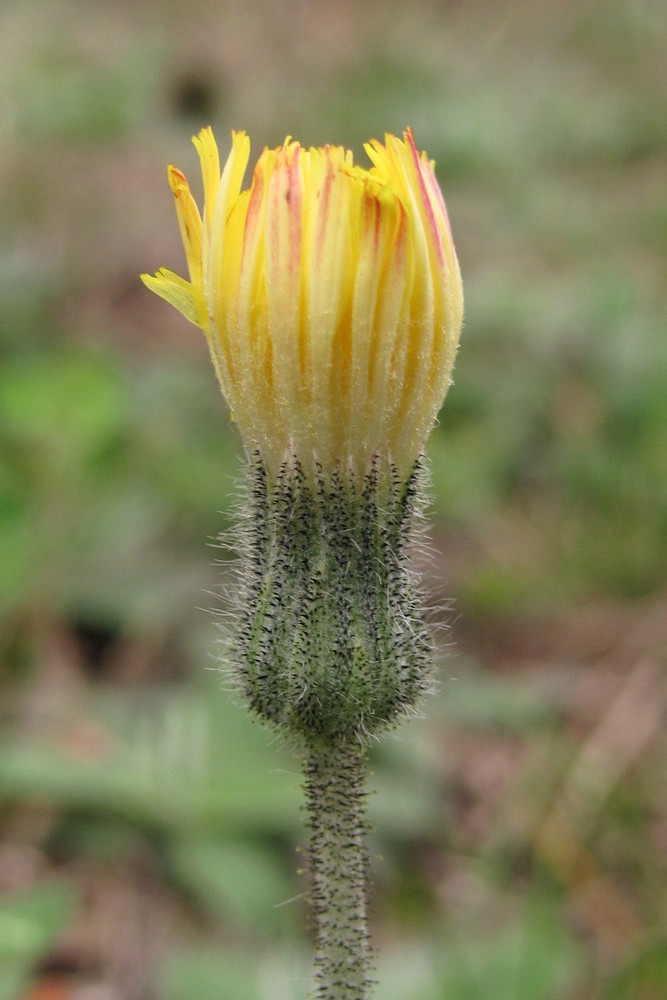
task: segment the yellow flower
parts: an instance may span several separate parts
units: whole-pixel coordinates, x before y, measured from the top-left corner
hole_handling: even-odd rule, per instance
[[[431,161],[417,152],[411,131],[365,145],[372,167],[356,167],[350,152],[335,146],[305,149],[289,138],[279,149],[265,149],[257,162],[249,189],[241,190],[250,150],[246,133],[232,133],[232,149],[221,174],[217,145],[209,127],[194,138],[203,174],[204,210],[199,212],[183,174],[172,165],[168,168],[189,269],[189,282],[166,269],[142,277],[146,285],[205,331],[222,390],[249,453],[259,450],[269,475],[274,476],[286,458],[296,457],[308,475],[318,468],[363,476],[377,456],[393,463],[402,479],[409,477],[449,386],[462,320],[462,285],[447,215]]]

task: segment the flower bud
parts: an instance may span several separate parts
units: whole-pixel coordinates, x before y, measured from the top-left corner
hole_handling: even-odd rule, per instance
[[[462,286],[445,207],[430,160],[417,152],[411,132],[365,146],[372,165],[364,170],[340,147],[305,149],[293,140],[260,154],[249,189],[241,190],[250,149],[246,134],[233,132],[232,149],[222,173],[213,134],[205,128],[195,140],[203,174],[204,208],[200,215],[182,172],[168,168],[189,269],[189,281],[163,269],[143,281],[205,332],[220,385],[244,442],[249,461],[248,502],[241,545],[242,576],[233,646],[236,674],[253,711],[283,731],[328,744],[363,740],[387,727],[417,703],[430,681],[429,641],[407,552],[419,503],[419,457],[450,382],[462,320]]]

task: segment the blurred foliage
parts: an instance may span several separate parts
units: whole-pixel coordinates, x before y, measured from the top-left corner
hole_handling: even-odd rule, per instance
[[[0,11],[0,213],[0,1000],[84,997],[88,988],[114,1000],[296,1000],[306,994],[309,969],[297,759],[249,720],[215,658],[214,610],[221,609],[220,532],[233,532],[240,450],[197,333],[141,289],[136,274],[159,266],[184,267],[164,172],[170,159],[197,175],[189,135],[210,121],[221,139],[230,128],[247,128],[256,150],[291,133],[305,142],[341,142],[359,151],[367,137],[413,124],[418,141],[438,162],[466,282],[466,326],[454,384],[430,444],[434,517],[431,586],[457,599],[437,616],[444,632],[440,690],[425,712],[375,749],[372,797],[373,919],[382,1000],[656,1000],[667,994],[666,686],[667,416],[664,286],[667,261],[667,14],[657,0],[588,0],[584,4],[386,3],[172,3],[15,0]]]
[[[22,994],[29,984],[34,963],[51,945],[54,939],[72,917],[75,906],[74,892],[65,882],[42,882],[34,889],[20,893],[9,899],[0,901],[0,999],[10,1000]]]

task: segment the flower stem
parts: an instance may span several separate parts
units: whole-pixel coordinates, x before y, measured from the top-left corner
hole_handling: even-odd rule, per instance
[[[306,800],[310,838],[309,848],[312,884],[312,903],[316,936],[316,985],[314,995],[315,1000],[368,1000],[371,982],[369,978],[370,950],[367,926],[367,877],[368,860],[365,838],[366,831],[364,782],[367,771],[365,752],[359,744],[339,743],[309,746],[304,765]]]

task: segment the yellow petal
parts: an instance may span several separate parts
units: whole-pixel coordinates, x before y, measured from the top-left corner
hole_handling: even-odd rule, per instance
[[[168,168],[168,176],[170,185],[175,198],[177,215],[191,279],[195,285],[202,285],[202,223],[200,214],[192,196],[186,178],[179,169],[170,164]]]
[[[211,128],[207,127],[201,130],[198,135],[192,139],[198,153],[200,161],[204,193],[204,217],[206,226],[210,228],[220,182],[220,163],[218,149]]]
[[[148,288],[173,306],[192,323],[197,326],[203,328],[205,324],[205,314],[202,321],[202,313],[203,301],[195,296],[192,284],[169,270],[162,268],[154,276],[147,274],[140,275],[142,281]]]

